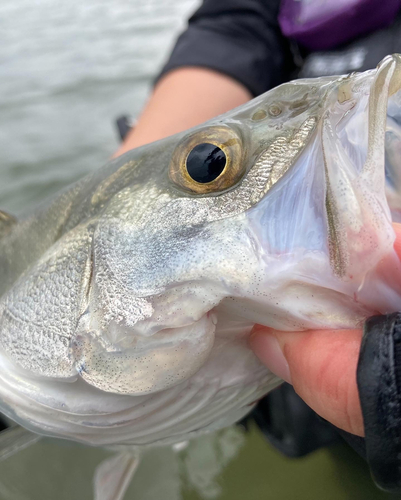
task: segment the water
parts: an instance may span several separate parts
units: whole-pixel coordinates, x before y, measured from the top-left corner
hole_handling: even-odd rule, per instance
[[[197,0],[62,0],[1,0],[0,8],[0,207],[17,214],[34,205],[44,197],[105,163],[117,147],[118,139],[114,123],[115,118],[126,113],[136,116],[143,105],[155,76],[189,14],[197,4]]]
[[[114,119],[125,112],[137,116],[151,88],[151,83],[189,14],[196,7],[196,0],[0,0],[0,208],[18,214],[28,210],[45,197],[102,165],[117,148],[118,139]],[[264,499],[281,500],[292,498],[313,500],[384,499],[389,497],[374,488],[364,462],[344,447],[322,450],[298,462],[286,459],[268,445],[255,428],[249,434],[233,427],[216,435],[200,438],[178,453],[168,448],[145,455],[125,499],[156,500],[260,500]],[[0,464],[0,500],[20,500],[91,499],[93,473],[96,467],[110,452],[53,440],[43,440]]]

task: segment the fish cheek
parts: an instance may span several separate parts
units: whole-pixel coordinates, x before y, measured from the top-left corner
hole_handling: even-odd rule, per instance
[[[2,299],[0,309],[0,347],[16,364],[35,375],[56,378],[70,378],[77,374],[71,354],[71,340],[75,332],[77,322],[84,306],[84,299],[90,274],[90,243],[91,237],[87,230],[83,229],[76,233],[69,233],[50,249],[48,253],[26,274],[16,283]]]

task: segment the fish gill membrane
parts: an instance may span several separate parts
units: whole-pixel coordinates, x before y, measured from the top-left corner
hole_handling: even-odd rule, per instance
[[[2,212],[0,219],[0,403],[2,412],[32,432],[100,446],[121,445],[147,446],[174,443],[235,423],[251,410],[255,401],[282,382],[260,363],[248,346],[248,334],[255,323],[287,331],[314,328],[356,328],[370,315],[401,310],[401,268],[393,248],[395,236],[390,212],[399,220],[401,184],[401,56],[388,56],[375,70],[343,76],[300,80],[284,84],[232,111],[196,128],[131,151],[70,187],[18,222]],[[127,471],[137,467],[125,457]],[[209,154],[198,153],[206,143]]]

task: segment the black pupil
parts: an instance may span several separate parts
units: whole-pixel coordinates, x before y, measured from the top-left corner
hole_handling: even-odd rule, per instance
[[[226,154],[218,147],[209,143],[201,143],[193,148],[187,158],[186,165],[188,173],[192,179],[199,183],[208,183],[216,179],[222,172],[226,164]]]

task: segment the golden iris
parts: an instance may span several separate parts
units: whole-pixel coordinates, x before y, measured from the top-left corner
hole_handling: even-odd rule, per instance
[[[212,126],[197,131],[184,138],[177,146],[172,155],[169,170],[170,179],[179,186],[193,193],[202,194],[223,191],[231,187],[239,181],[245,171],[245,154],[241,139],[233,129],[225,126]]]

